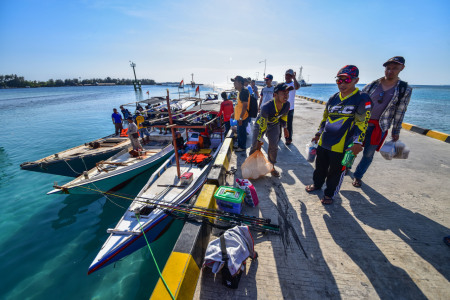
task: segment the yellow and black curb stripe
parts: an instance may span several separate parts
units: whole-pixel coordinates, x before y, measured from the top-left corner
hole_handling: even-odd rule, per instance
[[[305,100],[316,103],[324,105],[326,105],[327,102],[325,101],[315,99],[303,96],[296,96],[298,97]]]
[[[428,129],[424,129],[409,123],[402,123],[402,128],[413,132],[428,136],[429,137],[446,142],[446,143],[450,143],[450,135],[441,132]]]
[[[450,143],[450,135],[445,133],[428,129],[421,128],[412,124],[406,123],[402,123],[402,128],[413,132],[428,136],[429,137],[448,143]],[[298,97],[305,100],[325,105],[326,103],[327,102],[323,101],[303,96],[296,96]]]
[[[205,225],[200,224],[186,223],[183,228],[180,234],[172,252],[163,269],[162,276],[165,280],[169,288],[176,299],[192,299],[194,294],[199,277],[205,251],[209,241],[210,227]],[[221,147],[214,163],[214,165],[208,176],[207,182],[203,187],[194,205],[200,207],[216,209],[214,194],[219,184],[222,185],[225,180],[225,173],[228,168],[230,159],[232,152],[233,143],[231,138],[227,137]],[[159,279],[153,292],[150,299],[171,299],[171,298],[162,280]],[[214,170],[220,170],[220,172],[213,173]]]

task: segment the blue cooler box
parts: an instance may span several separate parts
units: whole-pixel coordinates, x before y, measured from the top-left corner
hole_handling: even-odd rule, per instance
[[[227,212],[240,214],[242,207],[243,200],[245,196],[245,191],[241,189],[237,188],[224,186],[220,186],[217,190],[214,195],[217,204],[220,209]]]

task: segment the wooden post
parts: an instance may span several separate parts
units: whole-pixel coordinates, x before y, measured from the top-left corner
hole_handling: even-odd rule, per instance
[[[177,146],[176,141],[175,128],[172,127],[171,130],[173,140],[173,144],[175,153],[176,162],[177,170],[177,175],[179,179],[181,176],[180,171],[179,158]],[[172,116],[170,104],[169,93],[169,89],[167,89],[167,99],[166,97],[168,111],[169,117],[169,124],[172,125],[173,125],[173,121]]]

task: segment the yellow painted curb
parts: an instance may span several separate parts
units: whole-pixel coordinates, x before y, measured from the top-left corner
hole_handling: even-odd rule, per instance
[[[212,184],[205,184],[202,189],[199,195],[195,204],[195,206],[202,207],[210,209],[216,209],[216,206],[214,198],[214,194],[217,188],[217,186]]]
[[[192,256],[186,253],[172,252],[164,268],[162,275],[166,282],[175,299],[192,299],[194,294],[200,270]],[[161,280],[159,280],[152,294],[150,299],[171,299],[170,295],[166,288]]]
[[[413,125],[408,123],[402,123],[402,128],[407,130],[411,130],[411,129]]]
[[[446,141],[449,136],[450,135],[440,132],[431,130],[429,131],[428,131],[426,135],[429,137],[431,137],[442,141]]]

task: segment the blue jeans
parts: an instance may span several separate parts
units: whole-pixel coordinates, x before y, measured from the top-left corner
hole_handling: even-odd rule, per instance
[[[354,174],[354,177],[361,180],[365,173],[368,169],[371,164],[378,145],[370,145],[371,136],[374,128],[376,127],[374,126],[368,126],[366,133],[364,150],[363,151],[363,155],[360,162],[359,163]],[[386,133],[387,132],[383,132],[382,135],[382,140]]]
[[[239,122],[237,127],[238,139],[238,147],[244,149],[246,149],[247,136],[247,132],[246,129],[250,118],[248,116],[248,118],[242,121],[242,125],[240,126],[239,127]]]

